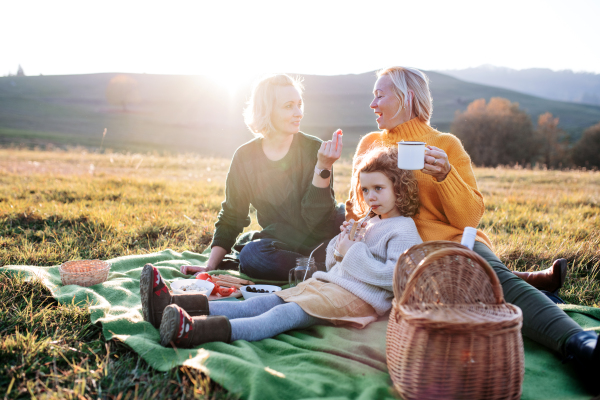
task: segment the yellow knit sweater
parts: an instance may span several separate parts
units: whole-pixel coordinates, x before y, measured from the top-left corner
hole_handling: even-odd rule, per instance
[[[366,152],[370,147],[380,145],[395,146],[398,141],[421,141],[446,151],[451,166],[451,170],[443,182],[438,182],[434,177],[415,170],[415,175],[418,181],[420,205],[419,213],[414,219],[419,233],[423,241],[440,240],[447,240],[460,242],[464,228],[468,226],[477,227],[484,212],[484,202],[482,194],[478,190],[476,180],[471,165],[471,161],[458,138],[451,134],[439,132],[417,118],[413,119],[396,127],[389,131],[375,132],[370,133],[363,138],[358,145],[355,157]],[[346,204],[346,219],[358,219],[352,209],[352,192]],[[491,243],[489,239],[483,232],[479,230],[476,239],[491,247]]]

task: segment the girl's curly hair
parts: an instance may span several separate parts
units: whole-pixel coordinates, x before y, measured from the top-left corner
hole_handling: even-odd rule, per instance
[[[369,207],[364,199],[360,182],[360,172],[381,172],[393,183],[394,191],[396,198],[396,205],[401,215],[407,217],[412,217],[417,214],[420,206],[418,185],[417,180],[412,171],[399,169],[397,165],[398,161],[398,150],[394,147],[373,147],[366,152],[355,159],[355,165],[351,183],[353,211],[355,215],[363,215],[368,211]]]

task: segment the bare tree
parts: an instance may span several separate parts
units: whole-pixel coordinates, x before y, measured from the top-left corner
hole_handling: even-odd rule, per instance
[[[452,127],[452,132],[461,139],[466,150],[470,155],[473,162],[478,165],[490,166],[505,165],[520,163],[524,164],[530,162],[536,153],[534,146],[533,128],[531,120],[527,113],[519,108],[518,103],[512,103],[507,99],[495,97],[486,103],[485,99],[478,99],[469,104],[465,112],[457,112]]]
[[[565,134],[558,126],[559,122],[559,118],[555,118],[549,111],[539,116],[538,121],[538,125],[535,134],[537,144],[543,163],[549,168],[555,168],[567,164],[565,161],[567,141],[566,140]]]
[[[134,103],[139,101],[138,82],[130,76],[124,75],[117,75],[111,79],[107,87],[106,92],[107,101],[111,104],[121,106],[123,111],[127,113],[127,105]]]
[[[575,165],[588,168],[600,168],[600,122],[597,124],[592,126],[585,130],[580,140],[572,147],[572,158]]]

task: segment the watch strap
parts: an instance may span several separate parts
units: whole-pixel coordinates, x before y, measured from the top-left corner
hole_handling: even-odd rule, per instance
[[[331,170],[327,169],[320,169],[316,167],[315,168],[315,173],[321,177],[321,178],[326,179],[330,177],[331,175]]]

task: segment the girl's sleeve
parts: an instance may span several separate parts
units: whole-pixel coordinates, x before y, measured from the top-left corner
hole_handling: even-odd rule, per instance
[[[393,276],[395,267],[398,259],[402,253],[414,245],[422,242],[415,227],[413,232],[406,230],[407,232],[398,231],[398,233],[387,240],[386,257],[384,262],[375,259],[369,250],[367,245],[362,242],[357,243],[350,247],[339,266],[354,277],[364,282],[381,288],[389,291],[393,291]]]
[[[226,180],[225,200],[222,203],[222,207],[218,215],[218,219],[215,225],[215,230],[211,247],[218,246],[223,248],[229,252],[235,243],[237,237],[251,222],[249,215],[250,197],[247,185],[249,184],[245,176],[244,168],[237,151],[233,158]]]
[[[450,172],[442,182],[438,182],[433,178],[435,187],[441,201],[444,212],[448,220],[451,225],[462,230],[467,226],[476,227],[478,226],[485,210],[483,196],[478,189],[476,181],[471,164],[471,160],[458,139],[452,135],[448,135],[452,142],[447,151],[451,168]]]
[[[329,271],[337,262],[335,259],[334,254],[335,246],[337,239],[339,235],[333,238],[329,243],[326,250],[326,270]]]

